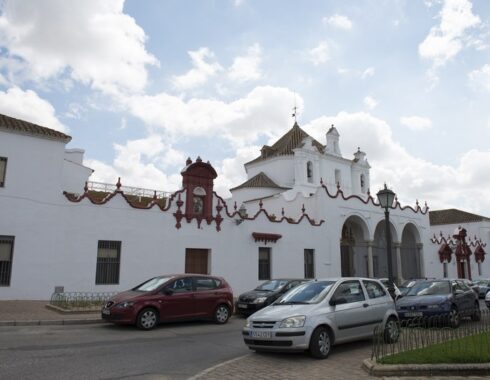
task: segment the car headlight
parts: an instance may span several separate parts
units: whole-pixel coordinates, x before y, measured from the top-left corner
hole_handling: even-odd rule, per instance
[[[266,302],[267,298],[268,297],[260,297],[256,298],[253,302],[255,304],[263,303]]]
[[[117,307],[124,308],[128,308],[133,306],[134,304],[134,302],[128,301],[124,301],[126,302],[122,302],[117,305]]]
[[[248,318],[246,321],[245,328],[250,328],[252,324],[250,320]]]
[[[305,323],[306,317],[307,316],[293,316],[295,317],[290,317],[285,319],[281,321],[280,328],[294,328],[303,327]]]

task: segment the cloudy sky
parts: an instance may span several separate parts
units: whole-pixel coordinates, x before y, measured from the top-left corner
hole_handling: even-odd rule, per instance
[[[188,156],[209,160],[218,171],[217,190],[228,197],[228,189],[246,179],[242,164],[256,157],[262,145],[272,143],[292,126],[292,106],[298,105],[298,122],[306,131],[323,143],[329,126],[334,123],[339,132],[342,154],[349,159],[359,146],[371,164],[371,188],[374,193],[386,182],[398,195],[403,204],[427,201],[431,209],[454,207],[490,217],[490,4],[489,0],[308,0],[193,0],[83,0],[0,0],[0,112],[65,132],[74,137],[68,148],[85,148],[86,164],[96,170],[91,180],[114,183],[120,175],[124,185],[171,191],[180,187],[180,172]]]

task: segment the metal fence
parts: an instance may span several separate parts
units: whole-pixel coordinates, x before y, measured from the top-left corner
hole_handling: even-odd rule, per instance
[[[448,351],[447,353],[459,355],[467,351],[468,347],[463,338],[471,336],[478,336],[479,341],[477,345],[472,345],[472,349],[476,348],[482,355],[475,355],[481,357],[490,351],[490,339],[486,336],[481,336],[481,333],[490,333],[490,310],[481,310],[479,316],[462,317],[458,327],[455,327],[454,319],[454,315],[449,314],[430,317],[422,317],[405,320],[397,322],[399,337],[397,341],[393,343],[387,343],[387,332],[383,326],[379,325],[374,329],[371,359],[378,361],[382,358],[399,353],[424,348],[438,344],[449,342],[443,349]]]
[[[65,292],[61,293],[53,293],[51,297],[50,304],[67,310],[98,310],[107,302],[110,297],[114,296],[118,292]]]

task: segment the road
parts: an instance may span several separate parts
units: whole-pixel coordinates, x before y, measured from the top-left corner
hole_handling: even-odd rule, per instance
[[[195,322],[163,325],[151,331],[141,331],[129,326],[117,326],[109,324],[63,326],[0,327],[0,379],[126,379],[185,379],[205,369],[222,362],[249,353],[243,342],[241,330],[245,319],[233,317],[226,326],[205,322]]]

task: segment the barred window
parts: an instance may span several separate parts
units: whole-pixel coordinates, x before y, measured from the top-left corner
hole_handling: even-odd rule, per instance
[[[120,261],[121,243],[120,241],[101,241],[98,242],[96,277],[96,285],[109,284],[118,284],[119,282]]]
[[[259,250],[258,274],[258,279],[261,280],[267,280],[271,279],[271,252],[270,248],[260,247]]]
[[[14,240],[14,236],[0,236],[0,286],[10,286],[11,273],[13,252]]]
[[[305,279],[315,278],[314,261],[314,250],[312,249],[304,249],[304,275]]]
[[[4,187],[5,183],[6,171],[7,162],[7,158],[5,157],[0,157],[0,187]]]

